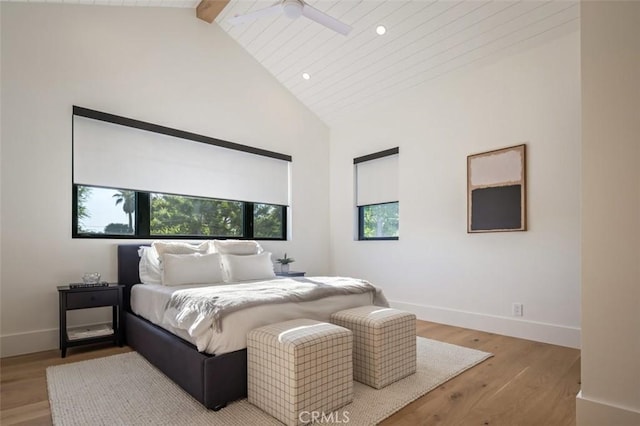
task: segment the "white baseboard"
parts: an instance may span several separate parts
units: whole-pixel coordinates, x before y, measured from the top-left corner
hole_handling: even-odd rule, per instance
[[[484,314],[426,305],[420,305],[398,301],[389,301],[392,307],[415,313],[418,319],[462,327],[515,337],[574,348],[580,348],[580,328],[559,325],[506,317]]]
[[[2,358],[19,355],[44,351],[59,349],[59,328],[11,334],[0,336],[0,357]],[[69,328],[86,327],[90,327],[105,324],[104,320],[87,324],[79,324],[71,326]]]
[[[0,336],[0,357],[6,357],[55,349],[59,349],[59,330],[57,329],[50,329],[28,332],[12,334]]]
[[[596,400],[584,397],[581,390],[576,397],[576,414],[577,426],[598,426],[605,425],[628,426],[635,426],[640,425],[640,412],[635,410]]]

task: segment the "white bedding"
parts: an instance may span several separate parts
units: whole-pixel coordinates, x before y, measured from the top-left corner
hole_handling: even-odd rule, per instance
[[[300,318],[306,318],[324,321],[328,321],[331,313],[341,310],[366,305],[374,304],[374,294],[368,293],[332,296],[309,302],[287,303],[272,304],[252,307],[231,313],[223,318],[221,324],[222,332],[215,332],[212,327],[207,333],[197,336],[190,336],[186,329],[179,329],[170,325],[165,319],[166,313],[166,307],[173,292],[183,289],[202,287],[207,285],[166,286],[154,284],[142,284],[133,286],[131,294],[131,303],[132,311],[138,315],[184,339],[195,345],[199,351],[217,355],[246,348],[246,335],[252,329],[272,323]]]

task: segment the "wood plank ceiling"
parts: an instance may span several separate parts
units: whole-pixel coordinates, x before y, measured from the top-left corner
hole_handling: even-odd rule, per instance
[[[574,1],[486,1],[476,0],[464,1],[334,0],[310,0],[311,5],[352,26],[352,32],[345,37],[303,17],[293,21],[283,16],[262,18],[249,24],[231,26],[225,20],[229,17],[269,6],[271,2],[247,0],[232,0],[216,19],[217,23],[298,98],[328,124],[352,111],[414,87],[444,74],[524,44],[533,38],[579,25],[579,3]],[[384,25],[388,31],[382,37],[376,33],[377,25]],[[310,75],[309,81],[302,78],[303,72]]]
[[[265,17],[246,24],[232,26],[226,20],[231,17],[271,6],[275,2],[268,0],[230,0],[215,19],[216,23],[234,39],[303,103],[329,125],[368,104],[378,102],[448,73],[501,54],[515,51],[542,37],[549,38],[579,28],[579,0],[573,0],[363,0],[309,0],[308,4],[354,27],[348,37],[338,34],[304,17],[292,20],[283,16]],[[201,2],[197,0],[53,0],[68,2],[140,6],[195,7]],[[215,16],[222,1],[203,1],[200,9],[208,9]],[[378,35],[375,28],[383,24],[388,31],[383,35]],[[307,72],[310,77],[307,81],[301,76]]]

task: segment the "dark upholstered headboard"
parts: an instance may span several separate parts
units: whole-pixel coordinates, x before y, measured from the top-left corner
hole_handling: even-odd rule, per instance
[[[139,270],[139,259],[138,250],[143,244],[137,243],[139,244],[128,244],[118,245],[117,249],[118,271],[118,283],[125,285],[123,297],[124,297],[124,306],[126,311],[131,311],[130,306],[130,301],[131,287],[136,284],[140,283]]]

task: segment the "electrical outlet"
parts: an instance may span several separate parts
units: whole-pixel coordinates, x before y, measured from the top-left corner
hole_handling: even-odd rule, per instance
[[[523,315],[523,304],[521,303],[513,303],[512,306],[512,315],[522,317]]]

